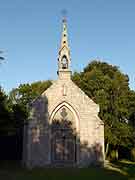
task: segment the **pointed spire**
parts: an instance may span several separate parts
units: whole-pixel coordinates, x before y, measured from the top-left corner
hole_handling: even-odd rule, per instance
[[[68,43],[67,25],[67,21],[66,18],[63,18],[62,23],[62,32],[61,43],[59,51],[58,64],[58,75],[60,76],[66,73],[67,74],[68,72],[69,76],[69,78],[71,73],[70,68],[70,49]]]
[[[62,28],[62,32],[61,45],[60,49],[62,49],[65,45],[68,49],[69,48],[68,44],[68,40],[67,27],[67,21],[65,17],[64,16],[62,23],[63,27]]]

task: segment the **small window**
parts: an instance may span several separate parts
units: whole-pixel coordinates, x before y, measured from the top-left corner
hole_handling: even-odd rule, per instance
[[[66,56],[63,56],[62,61],[62,69],[67,69],[68,67],[68,62]]]
[[[63,41],[64,45],[66,42],[67,41]]]
[[[66,35],[67,34],[64,34],[64,38]]]

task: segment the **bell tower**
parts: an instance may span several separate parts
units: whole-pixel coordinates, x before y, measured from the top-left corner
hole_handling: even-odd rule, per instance
[[[70,55],[70,49],[68,43],[67,25],[67,21],[66,18],[63,18],[62,25],[62,34],[60,47],[59,51],[58,62],[58,75],[59,79],[71,79],[70,63],[71,62]]]

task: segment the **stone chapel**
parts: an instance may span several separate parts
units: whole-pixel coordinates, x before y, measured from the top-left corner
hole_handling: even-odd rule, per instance
[[[69,43],[68,45],[67,23],[66,19],[63,19],[62,24],[62,35],[60,47],[58,54],[58,79],[44,92],[36,99],[31,103],[29,119],[28,123],[24,129],[23,156],[23,163],[28,167],[62,167],[84,167],[88,166],[92,164],[104,164],[104,124],[102,120],[98,117],[99,110],[99,106],[92,100],[78,87],[74,83],[71,79],[71,71],[70,67],[71,61]]]

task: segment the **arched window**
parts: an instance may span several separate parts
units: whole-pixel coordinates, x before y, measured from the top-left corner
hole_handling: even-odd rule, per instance
[[[52,162],[61,163],[75,163],[76,159],[76,132],[73,125],[74,119],[75,118],[73,113],[65,106],[63,106],[55,113],[51,126],[51,147],[51,156]]]
[[[68,61],[66,57],[67,56],[63,56],[61,63],[62,67],[62,69],[68,69]]]
[[[62,106],[55,114],[55,116],[53,118],[52,127],[55,128],[66,129],[70,129],[70,131],[73,131],[74,129],[72,126],[72,122],[74,122],[74,116],[72,112],[65,106]]]

